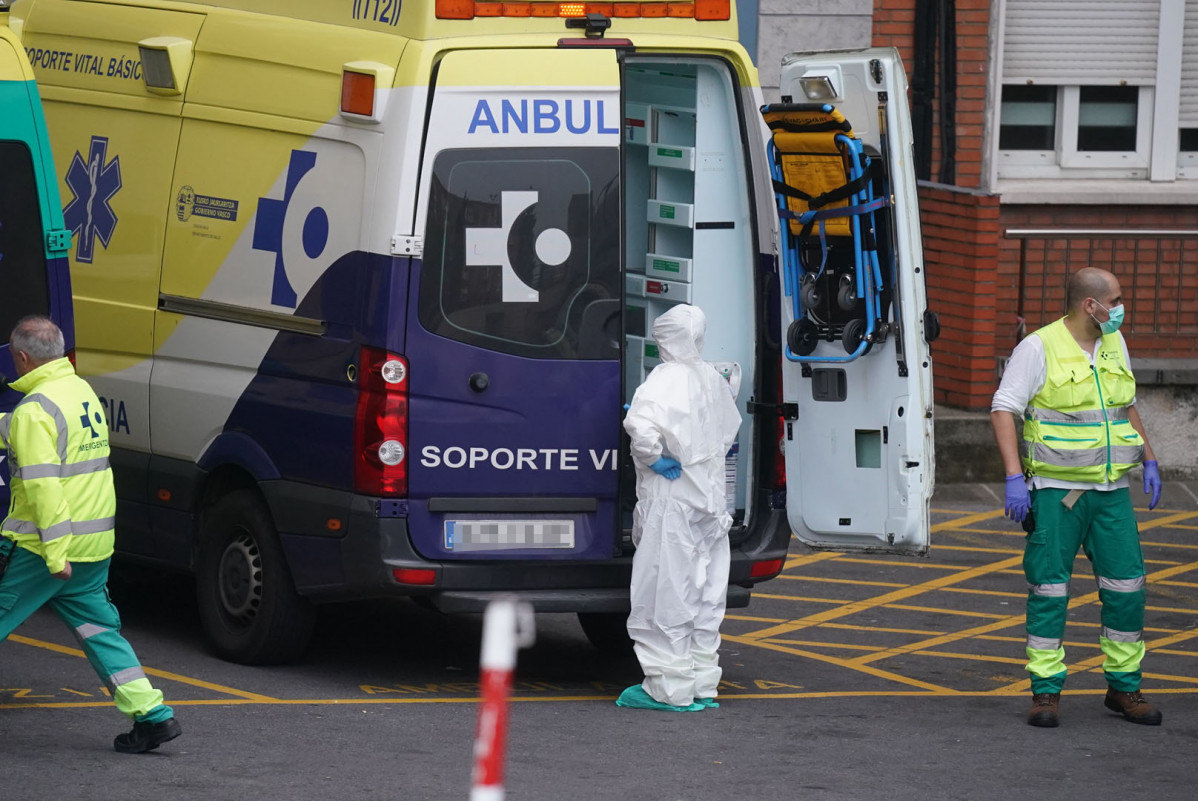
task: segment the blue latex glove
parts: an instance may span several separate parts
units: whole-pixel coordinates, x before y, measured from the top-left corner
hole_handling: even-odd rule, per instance
[[[679,462],[669,457],[660,457],[650,468],[658,474],[670,480],[675,480],[681,476],[681,466]]]
[[[1022,522],[1030,510],[1030,497],[1025,478],[1022,474],[1006,476],[1005,499],[1005,511],[1008,518],[1016,522]]]
[[[1153,510],[1160,500],[1162,489],[1162,485],[1156,460],[1147,460],[1143,462],[1143,485],[1144,493],[1151,493],[1151,498],[1149,502],[1149,509]]]

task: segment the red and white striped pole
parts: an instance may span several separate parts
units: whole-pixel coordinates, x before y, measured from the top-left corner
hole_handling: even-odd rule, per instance
[[[504,797],[504,767],[509,697],[518,648],[530,646],[534,639],[533,610],[530,604],[506,597],[500,597],[490,602],[485,613],[480,665],[480,684],[481,696],[474,748],[474,763],[471,801],[502,801]]]

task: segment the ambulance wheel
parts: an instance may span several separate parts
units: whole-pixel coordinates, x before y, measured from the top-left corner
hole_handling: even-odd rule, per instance
[[[842,334],[842,343],[847,353],[855,353],[866,333],[866,322],[862,319],[858,318],[850,321],[845,325]]]
[[[814,351],[819,339],[819,328],[815,323],[805,317],[795,321],[789,326],[787,334],[787,342],[791,351],[800,356],[808,356]]]
[[[816,283],[815,277],[809,273],[804,275],[800,281],[800,299],[804,310],[809,311],[819,308],[823,303],[824,298],[822,290]]]
[[[297,594],[270,513],[263,500],[252,490],[237,490],[219,499],[203,516],[197,564],[197,600],[202,625],[212,648],[220,658],[243,664],[254,665],[286,662],[300,655],[307,645],[314,626],[314,613],[309,602]]]
[[[845,311],[850,311],[855,307],[859,299],[857,295],[853,278],[846,274],[841,277],[837,295],[837,303],[840,308]]]
[[[632,652],[632,641],[627,632],[628,613],[591,613],[579,612],[578,617],[585,636],[594,647],[605,654],[622,655]]]

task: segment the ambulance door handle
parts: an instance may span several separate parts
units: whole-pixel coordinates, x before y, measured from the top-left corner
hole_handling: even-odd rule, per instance
[[[483,393],[489,386],[489,378],[486,373],[476,372],[470,376],[468,383],[470,389],[477,393]]]

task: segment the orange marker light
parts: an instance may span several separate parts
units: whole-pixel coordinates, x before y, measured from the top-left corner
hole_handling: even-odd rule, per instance
[[[369,117],[373,115],[374,103],[375,75],[345,71],[343,73],[341,107],[342,112]]]
[[[694,5],[694,18],[697,20],[729,20],[731,16],[731,10],[730,8],[731,0],[695,0]]]
[[[473,19],[474,15],[474,4],[473,0],[436,0],[435,8],[436,18],[441,19],[457,19],[466,20]]]
[[[586,7],[585,3],[561,3],[559,6],[559,11],[558,13],[560,17],[583,17],[586,13]]]
[[[342,527],[342,520],[335,518],[331,518],[326,521],[326,529],[333,532],[341,531]]]
[[[163,502],[168,502],[172,499],[172,494],[170,490],[165,488],[161,488],[157,490],[156,495],[158,499]]]
[[[474,11],[475,17],[498,17],[503,16],[504,3],[500,2],[480,2],[475,2]]]

